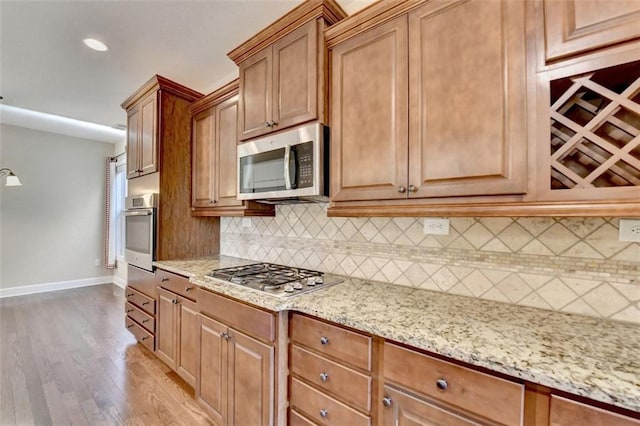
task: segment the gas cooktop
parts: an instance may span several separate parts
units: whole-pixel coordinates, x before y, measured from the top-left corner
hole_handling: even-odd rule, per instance
[[[279,297],[284,297],[306,293],[335,284],[342,282],[340,278],[317,271],[268,263],[257,263],[247,265],[213,270],[208,276],[247,288],[264,292]]]

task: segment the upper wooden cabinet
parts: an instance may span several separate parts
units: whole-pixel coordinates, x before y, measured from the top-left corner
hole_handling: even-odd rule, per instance
[[[526,193],[526,105],[525,2],[471,0],[462,2],[436,0],[342,41],[343,34],[330,29],[327,33],[332,65],[332,161],[331,176],[333,201],[375,200]],[[466,31],[453,32],[449,30],[463,22]]]
[[[237,201],[237,143],[238,79],[191,104],[192,122],[192,215],[197,216],[206,216],[251,215],[273,216],[275,212],[273,206],[247,201]]]
[[[545,56],[547,61],[552,61],[596,49],[640,38],[640,0],[632,0],[607,1],[599,0],[544,0]]]
[[[133,95],[123,102],[122,107],[127,110],[128,123],[127,142],[127,177],[131,179],[158,171],[160,142],[159,138],[162,134],[158,126],[159,117],[165,112],[162,108],[167,104],[165,98],[169,96],[177,96],[189,102],[201,98],[201,94],[162,77],[156,75]]]
[[[334,0],[311,0],[305,2],[240,46],[227,55],[239,66],[240,82],[240,90],[238,108],[238,119],[239,139],[244,140],[313,120],[326,121],[326,99],[327,57],[322,32],[328,26],[345,17],[345,13]]]

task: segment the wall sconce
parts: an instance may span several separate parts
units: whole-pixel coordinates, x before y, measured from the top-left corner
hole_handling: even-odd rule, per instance
[[[22,186],[22,185],[18,177],[13,173],[11,169],[7,168],[1,168],[0,171],[0,177],[3,176],[7,176],[5,186]]]

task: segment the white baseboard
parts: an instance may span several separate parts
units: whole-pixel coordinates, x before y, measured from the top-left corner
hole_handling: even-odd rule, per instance
[[[118,277],[114,275],[112,279],[113,283],[119,287],[123,288],[124,289],[126,287],[127,283],[127,281],[121,277]]]
[[[0,288],[0,298],[19,296],[39,293],[76,288],[102,284],[113,283],[115,277],[108,275],[110,276],[105,276],[82,279],[54,282],[39,284],[7,288]]]

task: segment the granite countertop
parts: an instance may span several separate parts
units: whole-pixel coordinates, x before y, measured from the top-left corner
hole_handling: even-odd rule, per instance
[[[310,293],[282,299],[209,278],[204,275],[214,269],[256,262],[222,256],[205,259],[154,262],[160,268],[190,277],[191,281],[207,289],[274,311],[292,310],[305,313],[382,337],[515,377],[635,411],[640,412],[640,326],[633,324],[550,311],[345,277],[345,282]]]

